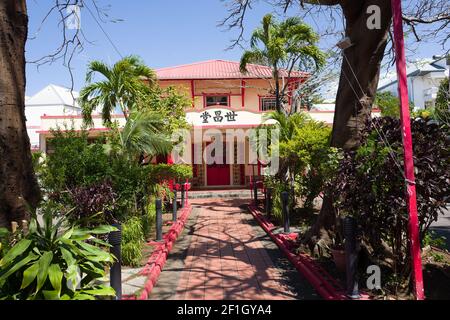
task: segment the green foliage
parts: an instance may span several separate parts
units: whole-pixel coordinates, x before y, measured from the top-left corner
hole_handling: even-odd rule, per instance
[[[381,115],[384,116],[396,118],[400,118],[400,102],[399,98],[395,96],[390,92],[377,92],[375,100],[374,105],[378,107],[381,111]],[[410,112],[412,112],[414,108],[414,104],[410,101]]]
[[[193,174],[192,167],[188,165],[174,164],[158,164],[156,165],[147,166],[145,170],[146,170],[147,174],[153,183],[160,182],[167,180],[184,181],[188,179],[192,178]]]
[[[129,161],[140,162],[144,159],[144,155],[150,158],[157,155],[166,155],[172,150],[172,144],[170,140],[170,136],[165,132],[165,122],[160,114],[153,111],[132,111],[124,127],[119,129],[117,122],[111,125],[112,130],[108,135],[108,142],[107,149],[112,156],[124,158]]]
[[[94,229],[83,229],[66,224],[64,218],[54,223],[52,210],[44,207],[43,224],[35,216],[31,221],[28,234],[22,234],[8,252],[0,259],[0,299],[23,300],[27,299],[64,300],[93,300],[99,297],[115,296],[114,290],[100,283],[100,280],[106,276],[105,268],[113,262],[114,257],[98,246],[108,247],[108,244],[93,236],[106,234],[116,229],[108,226],[100,226]]]
[[[93,61],[89,64],[86,79],[87,85],[81,90],[79,99],[85,123],[92,124],[92,113],[98,106],[102,106],[102,115],[103,121],[107,126],[111,125],[111,115],[116,107],[119,106],[126,118],[128,111],[135,110],[144,103],[144,97],[151,88],[155,81],[156,77],[154,71],[147,67],[139,57],[135,56],[129,56],[120,60],[111,67],[100,61]],[[97,82],[92,82],[93,78],[96,74],[100,75],[103,79]]]
[[[182,129],[188,129],[190,127],[186,121],[185,112],[185,108],[192,106],[192,101],[190,97],[189,98],[183,93],[178,91],[178,89],[172,86],[163,89],[158,86],[154,86],[146,95],[144,98],[145,100],[141,107],[140,105],[138,110],[146,112],[150,111],[159,114],[164,121],[164,131],[169,134],[172,134],[175,130]]]
[[[435,104],[436,109],[441,111],[444,112],[449,112],[450,108],[450,100],[449,83],[449,79],[448,77],[443,80],[440,83],[436,99]]]
[[[150,234],[152,226],[155,224],[156,218],[156,211],[155,202],[151,198],[147,206],[146,210],[145,215],[142,216],[142,224],[144,237],[147,238]]]
[[[90,143],[88,139],[86,130],[79,133],[72,129],[65,132],[59,129],[52,131],[54,137],[50,142],[55,151],[47,155],[45,163],[41,171],[41,178],[44,189],[49,192],[65,190],[80,186],[87,186],[104,180],[110,173],[110,162],[108,157],[104,150],[104,146],[99,142]]]
[[[278,112],[268,114],[268,118],[278,121],[275,126],[279,131],[279,140],[278,144],[280,160],[280,169],[279,173],[275,178],[285,191],[290,187],[290,191],[294,193],[294,196],[303,199],[305,207],[312,208],[313,200],[323,191],[325,183],[329,181],[333,176],[337,168],[339,161],[339,154],[338,150],[329,146],[329,141],[331,133],[331,129],[323,123],[315,121],[306,114],[302,113],[298,113],[288,116]],[[271,147],[272,149],[277,146],[272,143]]]
[[[408,217],[407,204],[405,198],[405,180],[403,174],[403,157],[402,136],[400,120],[388,117],[374,119],[365,132],[366,140],[358,150],[346,152],[344,158],[340,164],[336,182],[330,185],[330,191],[334,196],[336,207],[342,215],[351,215],[357,218],[365,239],[374,251],[373,255],[385,258],[386,244],[390,247],[392,256],[387,257],[393,260],[391,264],[393,272],[406,279],[409,274]],[[448,169],[450,165],[450,148],[448,138],[448,133],[433,121],[426,121],[419,118],[411,122],[415,171],[420,237],[424,239],[432,222],[437,220],[439,213],[444,211],[450,198],[450,173]],[[383,131],[383,138],[377,133]]]
[[[426,232],[422,241],[422,245],[425,247],[426,246],[432,246],[441,249],[446,249],[446,237],[440,236],[440,237],[435,234],[437,233],[433,231],[429,231],[427,232]]]
[[[315,64],[316,69],[322,67],[325,62],[325,55],[316,45],[319,39],[318,35],[314,32],[312,28],[296,17],[288,18],[284,21],[278,22],[272,14],[267,14],[263,18],[261,27],[256,29],[252,34],[250,41],[250,50],[245,51],[241,57],[240,68],[242,72],[247,72],[247,64],[260,64],[269,66],[273,68],[273,75],[276,86],[275,90],[275,94],[277,98],[277,110],[280,111],[281,103],[286,98],[285,95],[287,88],[287,84],[281,88],[279,82],[281,69],[290,70],[294,70],[299,69],[299,64],[308,64],[308,62]]]
[[[141,265],[142,257],[142,248],[144,241],[144,235],[143,226],[141,218],[137,217],[130,217],[122,226],[122,261],[124,265],[136,267]]]

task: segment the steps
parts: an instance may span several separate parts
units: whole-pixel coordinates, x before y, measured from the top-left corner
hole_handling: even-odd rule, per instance
[[[232,190],[201,190],[189,191],[188,195],[189,199],[195,199],[216,198],[234,198],[249,199],[253,196],[249,189],[234,189]],[[263,200],[264,195],[260,192],[258,192],[258,198]]]

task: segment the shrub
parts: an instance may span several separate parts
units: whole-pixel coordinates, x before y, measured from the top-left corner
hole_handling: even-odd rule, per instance
[[[94,226],[105,223],[112,224],[118,222],[114,215],[116,207],[116,200],[117,196],[112,187],[111,182],[108,180],[89,186],[77,187],[70,191],[70,196],[75,206],[73,210],[72,209],[68,215],[71,222],[76,223],[82,226]]]
[[[144,235],[142,222],[141,218],[135,216],[128,219],[122,226],[122,261],[124,265],[136,267],[141,265],[142,257],[142,248],[144,241]]]
[[[99,142],[90,143],[88,139],[86,130],[77,134],[73,129],[66,132],[59,130],[53,131],[54,138],[51,139],[49,143],[54,149],[46,158],[45,165],[42,171],[41,177],[44,190],[51,192],[55,191],[57,192],[81,186],[87,186],[104,180],[110,173],[110,163],[108,157],[104,151],[104,146]]]
[[[151,231],[152,226],[155,224],[156,215],[156,211],[155,202],[151,200],[147,206],[146,211],[146,213],[142,218],[143,233],[145,238],[149,236]]]
[[[366,130],[367,138],[363,144],[357,151],[347,152],[341,163],[335,185],[331,186],[340,214],[348,214],[356,217],[362,229],[364,238],[370,245],[375,255],[386,258],[384,248],[385,244],[389,247],[393,258],[391,267],[400,278],[409,275],[409,254],[407,237],[408,229],[408,218],[407,205],[405,199],[405,180],[403,174],[403,153],[400,120],[387,117],[373,120]],[[418,119],[411,122],[413,140],[417,198],[420,234],[423,240],[432,222],[436,221],[439,213],[443,211],[449,201],[450,185],[450,173],[448,169],[450,164],[450,152],[448,134],[434,122]]]
[[[108,233],[115,228],[104,226],[89,230],[71,226],[63,227],[65,220],[60,220],[54,224],[52,211],[45,210],[42,225],[35,216],[31,221],[28,234],[23,234],[0,261],[0,299],[23,300],[27,299],[66,300],[70,299],[79,300],[93,300],[97,297],[107,297],[115,294],[112,288],[99,284],[99,280],[106,276],[105,267],[111,264],[114,258],[107,252],[92,244],[109,245],[93,236]],[[91,244],[87,243],[87,239]]]

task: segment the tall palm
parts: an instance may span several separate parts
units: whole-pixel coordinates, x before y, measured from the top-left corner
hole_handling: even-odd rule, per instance
[[[241,72],[246,73],[248,64],[260,64],[270,66],[273,71],[273,79],[275,83],[276,111],[281,111],[281,105],[287,84],[282,89],[280,85],[280,70],[287,72],[289,78],[291,72],[298,67],[300,63],[311,61],[315,64],[316,68],[321,67],[325,61],[325,56],[316,45],[319,39],[318,35],[306,24],[296,17],[289,18],[279,23],[272,14],[267,14],[262,21],[262,26],[253,31],[250,41],[250,49],[244,52],[241,58],[240,65]]]
[[[109,126],[111,123],[111,115],[116,107],[120,107],[125,118],[128,119],[129,111],[137,108],[144,95],[148,92],[156,77],[154,72],[143,63],[141,59],[135,56],[128,56],[119,61],[112,66],[110,66],[100,61],[93,61],[89,64],[86,79],[87,85],[81,90],[79,99],[82,109],[83,118],[86,123],[92,124],[92,113],[96,108],[101,107],[101,111],[103,122]],[[94,74],[102,75],[103,80],[92,82]]]

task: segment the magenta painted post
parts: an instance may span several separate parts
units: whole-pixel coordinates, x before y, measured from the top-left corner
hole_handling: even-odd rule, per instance
[[[403,30],[401,0],[391,0],[393,17],[393,25],[396,62],[398,81],[398,89],[401,107],[400,111],[404,152],[404,164],[406,188],[406,194],[409,216],[409,232],[414,289],[414,293],[417,300],[424,300],[424,294],[421,255],[419,233],[419,227],[416,198],[416,192],[414,170],[412,141],[408,94]]]

